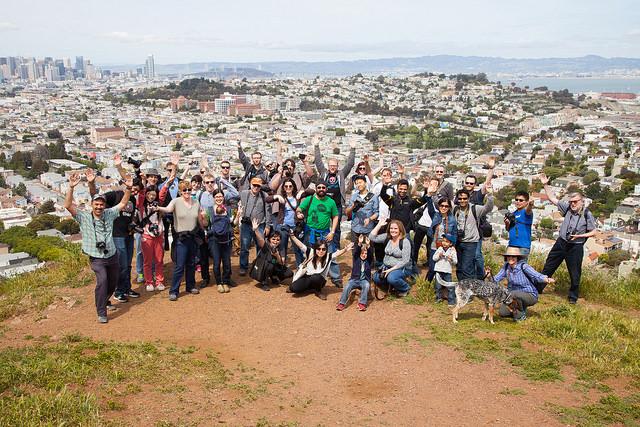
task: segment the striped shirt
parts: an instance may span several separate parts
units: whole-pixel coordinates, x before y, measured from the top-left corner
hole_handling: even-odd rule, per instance
[[[531,280],[535,281],[537,283],[543,283],[547,278],[547,276],[537,272],[534,268],[527,264],[523,261],[519,261],[513,268],[507,262],[494,278],[496,284],[506,277],[507,281],[507,287],[509,291],[516,291],[525,292],[534,295],[537,299],[538,295],[538,292]]]

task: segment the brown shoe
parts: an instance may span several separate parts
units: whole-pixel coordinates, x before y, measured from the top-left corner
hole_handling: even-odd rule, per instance
[[[315,296],[324,301],[327,300],[327,297],[325,293],[320,290],[321,291],[316,291],[314,292]]]

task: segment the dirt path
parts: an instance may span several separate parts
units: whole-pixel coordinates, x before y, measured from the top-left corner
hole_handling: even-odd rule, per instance
[[[62,300],[45,310],[44,316],[32,314],[7,321],[8,328],[0,342],[4,347],[22,341],[25,335],[60,337],[69,333],[78,333],[100,340],[145,340],[196,346],[201,351],[215,351],[226,366],[244,365],[257,368],[262,376],[275,379],[265,395],[245,405],[228,405],[207,415],[207,402],[216,396],[206,395],[189,397],[199,404],[200,425],[213,425],[222,422],[234,425],[254,425],[261,418],[276,422],[298,422],[302,425],[485,425],[503,423],[523,425],[560,425],[543,407],[545,402],[572,405],[579,403],[569,384],[529,383],[503,363],[495,360],[470,364],[461,353],[430,341],[402,340],[409,334],[419,337],[426,336],[425,329],[414,325],[420,314],[443,318],[444,311],[397,301],[373,302],[367,312],[358,312],[353,305],[340,313],[334,309],[340,294],[331,286],[328,301],[322,301],[313,296],[296,297],[286,293],[284,286],[265,293],[242,278],[234,277],[241,284],[228,294],[218,294],[214,286],[204,289],[200,295],[182,295],[177,302],[169,302],[166,293],[148,293],[141,289],[142,298],[119,305],[120,309],[110,315],[109,325],[96,323],[92,287],[63,291],[79,302],[70,309]],[[132,411],[128,422],[137,425],[151,425],[162,414],[174,414],[185,402],[167,400]],[[523,389],[524,395],[501,394],[506,389]],[[469,311],[480,310],[474,306]]]

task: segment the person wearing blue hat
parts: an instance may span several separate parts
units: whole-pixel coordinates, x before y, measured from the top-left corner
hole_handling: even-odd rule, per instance
[[[433,256],[433,261],[435,262],[434,271],[445,281],[451,281],[453,268],[457,263],[457,255],[455,247],[456,239],[457,241],[455,234],[447,233],[443,235],[443,236]],[[436,304],[442,301],[442,287],[436,280],[435,287]],[[452,306],[456,304],[456,296],[454,290],[449,288],[447,297],[449,306]]]

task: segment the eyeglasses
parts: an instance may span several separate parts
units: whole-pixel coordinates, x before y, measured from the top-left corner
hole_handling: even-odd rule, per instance
[[[260,184],[252,184],[252,187],[256,187],[259,188],[263,186]]]
[[[185,189],[180,191],[183,193],[189,193],[192,191],[189,189]]]
[[[459,197],[458,200],[461,201],[465,201],[469,199],[466,197]]]
[[[230,166],[221,166],[221,169],[230,169]]]
[[[517,202],[525,202],[526,200],[522,198],[515,198],[514,200]]]
[[[328,187],[322,186],[317,186],[316,189],[319,190],[325,189]]]
[[[212,184],[216,181],[206,181],[203,183],[208,184]]]
[[[286,184],[282,187],[287,188],[293,188],[293,185],[289,184]]]
[[[325,247],[320,247],[315,250],[319,251],[325,251],[328,249]]]
[[[449,207],[450,206],[446,204],[442,204],[438,206],[441,208],[445,208],[448,209]]]
[[[166,172],[171,172],[174,170],[170,169],[165,169]]]
[[[582,200],[570,200],[569,203],[575,204],[580,202]]]
[[[338,165],[336,164],[330,164],[327,166],[332,167],[338,167]]]
[[[365,166],[362,166],[358,167],[358,170],[364,170],[367,168]]]
[[[435,171],[436,174],[444,174],[444,171]]]
[[[466,185],[475,185],[475,182],[470,182],[466,181],[465,184]]]

